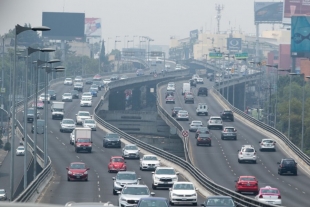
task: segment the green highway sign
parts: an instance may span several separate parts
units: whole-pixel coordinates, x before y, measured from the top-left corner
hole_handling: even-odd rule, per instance
[[[235,59],[243,59],[248,58],[248,53],[239,53],[235,54]]]
[[[212,58],[222,58],[223,56],[223,54],[221,53],[209,53],[209,57]]]

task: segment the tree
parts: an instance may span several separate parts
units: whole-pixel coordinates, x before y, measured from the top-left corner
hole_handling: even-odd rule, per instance
[[[101,45],[101,49],[99,57],[100,58],[100,62],[106,64],[104,65],[108,64],[108,60],[105,54],[105,47],[104,40],[103,40]]]

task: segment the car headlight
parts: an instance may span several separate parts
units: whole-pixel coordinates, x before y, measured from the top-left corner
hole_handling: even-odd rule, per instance
[[[121,183],[119,182],[114,182],[118,185],[121,186]]]
[[[85,175],[88,174],[88,171],[85,171],[84,173]]]
[[[154,176],[155,181],[156,180],[159,180],[160,178],[161,177]]]
[[[121,201],[127,202],[127,200],[123,198],[121,198]]]
[[[195,194],[191,194],[190,196],[197,196],[196,192]]]
[[[173,193],[172,192],[172,196],[179,196],[177,194]]]
[[[124,154],[130,154],[126,151],[124,151]]]
[[[77,143],[77,147],[80,147],[82,145],[78,144]]]
[[[142,163],[142,165],[147,166],[149,164],[145,163]]]
[[[74,174],[70,171],[68,171],[68,174]]]
[[[177,181],[179,179],[176,177],[171,179],[174,181]]]

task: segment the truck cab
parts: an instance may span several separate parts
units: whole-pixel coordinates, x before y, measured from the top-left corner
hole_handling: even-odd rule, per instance
[[[74,136],[75,142],[74,140],[75,152],[77,153],[81,151],[85,151],[91,153],[92,149],[92,142],[91,129],[89,128],[75,128],[74,133],[75,133]]]
[[[64,104],[66,103],[62,102],[53,102],[51,108],[52,115],[52,119],[60,119],[62,120],[64,116]]]

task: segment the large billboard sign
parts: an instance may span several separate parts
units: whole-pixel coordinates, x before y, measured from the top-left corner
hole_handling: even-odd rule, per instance
[[[49,27],[51,30],[46,32],[42,32],[42,36],[45,37],[49,37],[50,39],[57,40],[68,39],[70,40],[79,38],[80,39],[84,37],[84,35],[85,13],[76,13],[56,12],[43,12],[42,15],[42,25]]]
[[[255,23],[282,23],[283,11],[283,2],[254,2],[254,19]]]
[[[86,37],[101,37],[101,19],[99,18],[85,18],[85,33]]]
[[[227,50],[232,51],[237,51],[241,50],[242,39],[240,38],[227,38]]]
[[[310,0],[284,0],[283,19],[283,23],[291,24],[291,20],[290,18],[295,15],[303,15],[310,16]]]
[[[199,34],[198,29],[197,29],[195,30],[190,31],[190,39],[193,40],[197,40],[198,38],[198,32]]]
[[[291,56],[294,57],[305,57],[310,58],[310,16],[292,16],[291,19]]]

